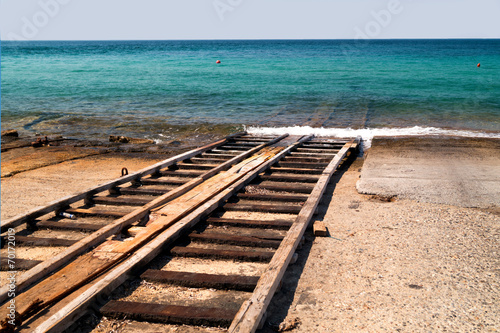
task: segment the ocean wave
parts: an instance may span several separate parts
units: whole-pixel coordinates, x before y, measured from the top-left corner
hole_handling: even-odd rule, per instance
[[[464,130],[456,130],[433,127],[422,127],[418,126],[399,128],[365,128],[361,129],[345,128],[326,128],[320,127],[318,128],[307,126],[271,127],[246,126],[245,130],[251,134],[268,135],[277,135],[287,133],[291,135],[314,135],[320,137],[355,138],[359,136],[362,138],[363,148],[365,150],[371,147],[371,142],[374,137],[393,137],[416,136],[454,136],[463,137],[486,138],[500,138],[500,133],[496,132],[492,133],[478,131]]]

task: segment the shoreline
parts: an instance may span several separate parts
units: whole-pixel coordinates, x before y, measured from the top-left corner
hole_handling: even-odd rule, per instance
[[[324,222],[329,232],[328,237],[314,237],[311,231],[306,232],[306,245],[300,250],[298,262],[288,268],[281,290],[275,295],[269,309],[269,316],[262,332],[273,332],[279,323],[298,324],[294,332],[330,332],[400,331],[404,332],[448,330],[452,331],[493,330],[500,328],[498,296],[500,276],[498,254],[500,250],[500,211],[490,204],[491,210],[430,202],[425,198],[417,199],[396,194],[392,200],[386,200],[391,192],[360,194],[355,185],[364,180],[363,172],[395,171],[390,167],[406,161],[414,161],[414,170],[429,156],[435,155],[429,166],[436,170],[436,161],[448,162],[459,156],[458,161],[469,160],[473,168],[490,168],[493,159],[500,161],[500,139],[413,137],[408,138],[376,138],[366,156],[357,158],[351,165],[343,167],[329,186],[315,218]],[[90,144],[85,149],[111,149],[105,153],[68,160],[2,178],[2,220],[74,192],[119,177],[121,168],[126,166],[131,173],[189,148],[183,145],[165,146],[165,150],[147,151],[162,146],[154,145],[111,144],[107,146],[94,146]],[[396,178],[407,183],[409,175],[418,178],[420,174],[403,169]],[[26,148],[14,148],[51,155],[54,147]],[[134,325],[124,322],[123,332],[134,332]],[[487,181],[498,180],[500,173],[492,173]],[[205,138],[195,142],[198,146],[213,140]],[[439,193],[438,188],[424,187],[426,191]],[[90,328],[84,332],[102,332],[98,327]],[[463,183],[462,191],[467,191],[467,183]],[[387,168],[379,170],[372,165]],[[2,168],[5,155],[2,151]],[[75,149],[70,145],[63,149]],[[109,321],[110,328],[114,321]]]
[[[28,177],[36,181],[36,176],[40,171],[43,175],[44,168],[55,169],[59,174],[71,173],[71,166],[84,168],[84,164],[99,161],[103,166],[114,165],[120,160],[125,166],[127,157],[134,161],[142,161],[140,165],[146,166],[201,145],[214,141],[223,135],[208,134],[203,136],[199,135],[183,140],[171,140],[162,144],[141,141],[124,143],[97,140],[89,138],[76,140],[58,137],[49,137],[50,145],[34,149],[30,144],[35,137],[17,138],[2,137],[2,218],[6,218],[3,212],[9,209],[4,199],[19,186],[15,180],[8,180],[14,176],[19,178]],[[402,175],[387,175],[394,170],[377,170],[366,171],[368,165],[374,166],[387,164],[387,159],[394,161],[400,158],[397,163],[418,163],[429,156],[415,156],[411,159],[405,155],[403,159],[397,154],[388,154],[387,144],[401,149],[405,145],[412,148],[402,154],[407,155],[410,150],[422,151],[423,147],[431,148],[435,147],[437,153],[445,155],[432,157],[438,160],[443,159],[451,154],[445,147],[456,144],[459,149],[469,145],[469,152],[459,151],[466,160],[471,153],[478,151],[470,165],[469,173],[474,171],[474,162],[479,166],[485,163],[485,158],[492,155],[486,167],[495,169],[497,165],[495,158],[499,155],[500,147],[500,139],[492,138],[465,137],[435,136],[404,136],[376,138],[374,142],[379,142],[379,146],[375,149],[369,147],[361,156],[368,161],[362,174],[375,178],[386,177],[398,177]],[[395,188],[388,190],[385,185],[373,186],[365,186],[366,182],[362,179],[357,185],[357,189],[361,193],[397,196],[415,199],[419,196],[415,193],[408,195],[403,194]],[[370,163],[370,155],[382,157]],[[495,175],[494,171],[484,176],[493,179]],[[495,205],[490,202],[486,205],[475,205],[484,208]],[[404,188],[404,178],[396,185]],[[47,192],[52,190],[41,187],[36,190]],[[102,182],[112,179],[105,175],[101,180]],[[408,170],[403,168],[404,177],[408,177]],[[120,167],[116,167],[115,175],[119,175]],[[500,205],[500,199],[495,199],[498,207]],[[87,187],[99,184],[90,182]],[[445,171],[446,166],[442,166],[441,172]],[[48,202],[59,197],[52,197]],[[458,160],[453,163],[464,163]],[[53,141],[52,138],[60,138]],[[7,182],[12,184],[12,188]],[[440,202],[435,200],[430,202]]]
[[[438,127],[419,125],[380,127],[324,127],[320,125],[279,125],[265,124],[257,126],[253,125],[230,123],[226,124],[222,123],[217,124],[207,123],[179,125],[171,125],[166,133],[159,130],[155,131],[139,132],[123,128],[118,131],[104,132],[100,131],[90,135],[85,129],[78,130],[74,126],[68,131],[58,131],[50,128],[34,130],[26,130],[22,124],[15,123],[13,124],[2,122],[2,130],[17,130],[20,135],[24,137],[47,136],[63,136],[69,139],[88,141],[92,140],[105,141],[112,135],[120,135],[154,141],[160,144],[175,140],[189,140],[196,136],[206,137],[215,136],[224,136],[236,132],[244,130],[254,134],[279,134],[288,133],[292,135],[304,135],[329,136],[341,138],[347,138],[360,136],[365,140],[371,141],[375,137],[425,137],[429,136],[444,137],[454,136],[468,138],[489,138],[500,139],[500,131],[491,129],[481,129],[465,127]]]

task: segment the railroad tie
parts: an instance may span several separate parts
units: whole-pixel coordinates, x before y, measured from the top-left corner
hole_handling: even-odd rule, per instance
[[[314,184],[304,183],[288,183],[268,181],[264,181],[254,187],[268,190],[282,192],[280,191],[286,192],[305,193],[310,194],[313,188],[314,188]]]
[[[221,209],[227,211],[237,211],[260,212],[264,212],[282,214],[298,214],[301,209],[301,205],[283,205],[261,204],[252,204],[232,203],[228,203]]]
[[[278,248],[281,242],[280,240],[276,240],[264,239],[256,237],[248,236],[243,236],[220,233],[210,232],[198,233],[194,232],[189,235],[190,239],[195,241],[213,243],[226,244],[243,246],[247,246],[267,248]]]
[[[120,301],[110,301],[101,309],[101,313],[105,316],[115,318],[125,318],[133,320],[170,323],[216,326],[221,326],[228,327],[233,319],[237,311],[232,309],[171,305]]]
[[[233,259],[245,261],[269,261],[273,256],[275,252],[265,251],[252,251],[232,250],[210,249],[199,248],[191,247],[184,247],[176,246],[169,251],[173,256],[186,257],[197,257],[201,258],[203,257],[223,259]]]
[[[223,225],[240,227],[257,228],[280,229],[287,229],[291,227],[294,221],[286,220],[257,220],[235,219],[211,217],[206,220],[211,225]]]
[[[22,236],[16,235],[16,244],[19,246],[70,246],[77,242],[77,240],[73,240],[54,238],[46,238],[38,237]]]
[[[42,261],[36,260],[32,260],[19,258],[11,259],[10,263],[8,258],[1,258],[0,261],[1,261],[0,268],[1,271],[12,271],[11,267],[10,266],[11,262],[14,262],[16,271],[17,270],[24,271],[24,270],[28,270],[40,263]]]
[[[84,223],[72,222],[63,222],[65,223],[59,222],[46,220],[44,221],[40,221],[33,225],[38,229],[42,229],[41,230],[45,229],[62,230],[78,230],[85,231],[89,232],[98,230],[104,226],[101,224]]]
[[[186,287],[197,288],[229,289],[233,290],[252,291],[257,284],[259,277],[257,276],[231,275],[207,274],[203,273],[181,272],[149,269],[142,274],[141,278],[147,281],[151,281],[163,283],[167,283]]]

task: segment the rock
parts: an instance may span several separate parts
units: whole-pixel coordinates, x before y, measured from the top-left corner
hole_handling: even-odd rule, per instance
[[[49,141],[46,135],[44,138],[42,138],[38,137],[36,141],[32,142],[31,143],[32,146],[36,148],[39,147],[41,147],[45,145],[49,145]]]
[[[138,144],[154,144],[155,142],[153,140],[137,138],[133,138],[122,136],[118,136],[110,135],[109,140],[111,142],[127,143]]]
[[[129,143],[136,144],[155,144],[155,142],[154,141],[149,139],[133,138],[127,138],[129,141]]]
[[[296,317],[292,319],[287,319],[279,325],[278,332],[283,332],[292,330],[298,327],[301,323],[300,319]]]
[[[126,137],[122,136],[118,136],[110,135],[109,140],[111,142],[128,143],[129,141],[130,140]]]
[[[1,137],[19,137],[17,130],[11,129],[7,130],[1,131]]]

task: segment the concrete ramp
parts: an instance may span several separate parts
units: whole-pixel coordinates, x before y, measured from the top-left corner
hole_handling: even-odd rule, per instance
[[[500,140],[494,139],[443,137],[416,137],[411,138],[378,138],[374,139],[370,150],[368,151],[357,188],[359,193],[387,196],[396,196],[425,202],[446,204],[465,207],[476,207],[483,208],[500,207]]]

